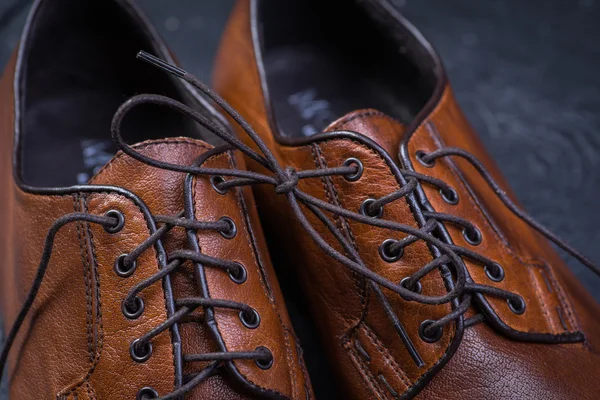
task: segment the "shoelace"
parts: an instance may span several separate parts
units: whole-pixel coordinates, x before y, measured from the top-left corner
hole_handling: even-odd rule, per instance
[[[134,96],[118,109],[112,123],[112,138],[120,150],[134,159],[154,167],[188,174],[188,178],[202,176],[209,177],[215,190],[224,192],[236,187],[260,184],[273,185],[276,193],[286,196],[290,207],[299,222],[319,247],[336,261],[365,278],[384,307],[387,315],[417,365],[423,362],[382,290],[382,286],[396,293],[406,300],[433,305],[452,303],[452,311],[436,321],[424,321],[419,332],[425,340],[434,341],[445,325],[461,317],[469,307],[474,292],[505,298],[516,311],[524,300],[510,291],[468,281],[462,262],[462,257],[468,258],[484,268],[493,281],[505,273],[499,265],[471,250],[447,243],[431,234],[442,221],[460,225],[467,241],[480,241],[480,232],[468,221],[453,215],[434,212],[423,212],[427,222],[419,228],[384,219],[385,206],[414,192],[420,181],[438,187],[447,202],[457,201],[457,193],[443,181],[412,171],[400,169],[407,181],[400,189],[379,199],[366,199],[360,210],[354,211],[328,203],[298,189],[298,180],[340,176],[353,181],[359,179],[363,169],[360,160],[348,159],[338,167],[299,171],[279,165],[273,154],[246,120],[227,103],[194,76],[147,53],[139,52],[139,58],[186,81],[210,98],[238,124],[256,145],[259,153],[197,111],[180,102],[164,96],[147,94]],[[168,163],[145,156],[126,143],[121,136],[121,123],[130,110],[144,104],[161,105],[191,118],[228,144],[212,150],[211,155],[237,149],[270,171],[272,175],[242,170],[205,168],[198,161],[193,165],[180,165]],[[351,242],[325,212],[361,223],[406,234],[405,239],[384,241],[380,247],[381,257],[392,262],[399,258],[406,247],[420,240],[437,249],[440,255],[399,283],[391,282],[368,268]],[[99,224],[111,232],[120,229],[121,220],[118,214],[100,216],[83,213],[72,213],[57,219],[48,232],[41,260],[31,288],[6,340],[0,359],[0,373],[4,367],[12,344],[38,293],[50,260],[55,235],[65,225],[78,221]],[[436,159],[453,156],[462,157],[473,165],[511,212],[600,276],[600,269],[569,245],[533,219],[510,200],[479,161],[467,151],[455,148],[443,148],[428,154],[421,152],[416,157],[426,165],[432,165]],[[132,343],[131,358],[145,359],[152,350],[152,339],[200,307],[209,315],[214,307],[239,310],[241,319],[251,325],[259,317],[250,306],[232,301],[214,299],[205,296],[176,300],[177,311],[160,325]],[[196,250],[177,250],[170,254],[167,266],[151,277],[134,286],[123,301],[123,311],[133,315],[143,308],[138,293],[169,275],[187,260],[224,270],[234,279],[241,279],[243,266],[229,261],[209,257]],[[193,233],[199,230],[214,230],[227,234],[235,228],[231,221],[200,222],[183,212],[176,216],[154,216],[155,222],[164,224],[133,251],[117,260],[115,268],[126,275],[135,269],[135,258],[159,241],[166,232],[179,226]],[[179,388],[160,399],[173,399],[186,394],[205,379],[217,372],[221,363],[242,359],[254,359],[260,367],[269,367],[273,357],[266,347],[247,352],[223,352],[183,356],[185,361],[210,361],[209,365],[191,377]],[[421,295],[420,280],[433,271],[441,271],[449,281],[447,294],[439,296]],[[343,253],[337,250],[323,238],[311,224],[302,210],[302,204],[325,225],[342,247]],[[145,387],[139,398],[157,398],[158,394]]]

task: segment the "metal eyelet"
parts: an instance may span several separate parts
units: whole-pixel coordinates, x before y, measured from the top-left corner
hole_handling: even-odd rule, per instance
[[[140,317],[144,310],[144,303],[141,298],[136,296],[134,301],[135,307],[133,310],[127,305],[127,301],[125,299],[122,303],[121,309],[124,316],[129,319],[136,319]]]
[[[462,231],[464,239],[471,245],[475,246],[479,245],[482,241],[482,235],[478,228],[474,228],[472,229],[466,228]]]
[[[260,324],[260,316],[256,310],[254,309],[250,309],[252,310],[247,312],[243,310],[239,312],[239,316],[240,320],[245,327],[249,329],[253,329],[257,328]]]
[[[223,195],[227,194],[228,193],[228,189],[220,189],[217,185],[224,183],[225,179],[221,176],[217,175],[211,175],[210,180],[211,184],[213,188],[218,194]]]
[[[229,270],[228,273],[231,280],[237,284],[243,284],[247,279],[247,271],[245,267],[241,264],[240,263],[236,263],[237,267],[235,271]]]
[[[136,396],[136,400],[144,400],[155,399],[160,397],[157,391],[151,387],[145,387],[141,389],[140,389],[137,394]]]
[[[114,269],[115,272],[119,277],[126,278],[132,275],[136,269],[137,263],[135,260],[128,266],[124,264],[124,260],[127,254],[122,254],[115,260]]]
[[[267,348],[263,346],[261,346],[255,349],[258,351],[263,351],[267,353],[266,360],[264,359],[256,359],[255,362],[258,367],[264,370],[267,370],[271,368],[274,362],[274,358],[272,352]]]
[[[516,303],[510,299],[506,299],[509,307],[512,312],[518,315],[520,315],[524,313],[526,308],[526,304],[523,298],[519,296],[518,297],[519,300]]]
[[[230,218],[225,216],[226,217],[221,217],[219,221],[222,221],[227,223],[230,227],[229,232],[219,231],[222,236],[227,239],[231,239],[235,237],[237,234],[237,227],[234,221]]]
[[[361,177],[363,173],[364,169],[362,162],[359,159],[355,158],[349,158],[341,165],[346,167],[349,166],[356,165],[357,167],[357,172],[349,175],[345,175],[344,177],[346,180],[351,182],[358,181]]]
[[[105,213],[106,218],[107,217],[114,218],[118,221],[117,222],[114,226],[109,226],[103,225],[104,230],[109,233],[113,234],[117,233],[123,229],[125,223],[125,219],[124,214],[120,211],[113,209]]]
[[[505,272],[501,265],[497,263],[494,263],[492,267],[487,265],[484,267],[484,271],[487,277],[491,280],[495,282],[500,282],[504,279],[505,275]]]
[[[456,205],[459,201],[459,197],[457,192],[452,188],[448,187],[445,192],[445,190],[444,189],[440,189],[440,193],[443,200],[447,203],[452,205]]]
[[[424,320],[421,324],[419,328],[419,335],[422,340],[428,343],[434,343],[440,340],[442,336],[443,332],[443,328],[438,328],[434,333],[434,334],[428,336],[425,332],[426,328],[436,321],[428,320]]]
[[[373,214],[368,211],[370,207],[371,204],[377,200],[371,198],[367,198],[361,205],[360,209],[360,213],[366,216],[374,218],[381,218],[383,215],[383,208],[379,208],[377,212],[378,213]]]
[[[416,287],[409,287],[408,284],[409,277],[405,277],[400,281],[400,285],[405,288],[415,293],[420,294],[421,294],[422,290],[422,284],[418,280],[414,286]]]
[[[397,241],[393,239],[385,239],[379,247],[379,253],[381,258],[388,263],[392,263],[398,261],[403,255],[404,250],[401,246],[395,253],[391,251],[391,246],[397,243]]]
[[[423,159],[428,155],[425,151],[421,150],[418,150],[415,155],[416,159],[424,166],[428,168],[432,168],[435,164],[435,161],[427,162]]]
[[[140,339],[136,339],[131,343],[130,348],[130,355],[133,360],[139,363],[143,363],[149,359],[151,355],[153,350],[151,342],[145,342],[143,348],[140,344]]]

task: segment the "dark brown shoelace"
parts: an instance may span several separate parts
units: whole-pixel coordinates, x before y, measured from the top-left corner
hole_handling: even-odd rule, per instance
[[[135,96],[122,105],[116,113],[112,125],[112,140],[124,153],[137,160],[154,167],[188,174],[188,181],[197,176],[210,176],[213,187],[220,192],[247,185],[270,184],[276,193],[286,196],[290,207],[299,222],[322,250],[341,264],[366,278],[417,366],[424,364],[381,288],[386,287],[406,300],[433,305],[453,303],[452,311],[436,321],[424,321],[420,334],[425,341],[436,341],[444,326],[462,316],[470,306],[473,294],[478,293],[504,298],[515,313],[524,311],[525,303],[521,297],[509,291],[469,281],[462,265],[463,256],[481,266],[492,281],[502,280],[504,272],[501,266],[472,250],[444,242],[432,234],[440,223],[451,223],[462,227],[465,238],[470,244],[481,240],[479,229],[468,221],[450,214],[424,212],[425,224],[418,228],[385,219],[385,206],[412,193],[420,182],[438,187],[445,201],[453,203],[459,200],[456,191],[443,181],[412,171],[401,169],[407,183],[398,190],[378,199],[366,199],[360,210],[348,210],[316,198],[298,189],[298,180],[338,176],[351,180],[359,180],[362,174],[362,162],[357,159],[344,160],[338,167],[299,171],[279,165],[275,157],[244,118],[203,83],[183,70],[141,51],[139,58],[188,82],[214,101],[245,131],[258,148],[257,152],[198,112],[172,98],[148,94]],[[205,168],[198,159],[194,165],[180,165],[163,162],[141,154],[123,140],[120,127],[124,118],[133,108],[144,104],[161,105],[188,116],[228,144],[210,151],[211,155],[237,149],[273,173],[268,175],[244,170]],[[178,269],[186,260],[221,269],[235,280],[244,278],[243,266],[229,261],[210,257],[193,248],[195,231],[214,230],[226,235],[233,233],[232,221],[222,220],[211,222],[196,221],[190,213],[183,212],[176,216],[154,216],[155,222],[163,225],[137,248],[117,261],[122,274],[134,273],[136,257],[159,241],[171,228],[180,227],[191,233],[190,250],[177,250],[169,255],[168,265],[153,276],[135,285],[123,301],[123,313],[134,315],[144,308],[138,293]],[[440,255],[399,283],[389,281],[368,268],[351,242],[325,213],[327,213],[368,225],[405,233],[405,239],[384,241],[379,250],[381,257],[389,263],[402,257],[403,249],[420,240],[436,248]],[[116,231],[120,224],[119,214],[100,216],[83,213],[74,213],[59,218],[49,230],[40,264],[34,281],[21,310],[8,336],[0,358],[0,368],[4,368],[10,348],[36,296],[48,266],[56,233],[65,225],[77,221],[103,225],[108,231]],[[209,316],[215,307],[239,311],[241,319],[251,326],[261,317],[250,306],[232,301],[214,299],[204,296],[176,300],[177,311],[164,322],[131,344],[131,358],[142,360],[151,354],[152,338],[182,321],[185,317],[201,306]],[[472,164],[511,212],[598,275],[600,270],[577,251],[537,222],[512,202],[479,161],[471,154],[461,149],[446,147],[430,153],[417,152],[417,159],[426,166],[432,166],[438,158],[460,156]],[[263,347],[247,352],[222,352],[184,356],[184,361],[210,361],[209,365],[198,373],[188,378],[182,386],[160,399],[172,399],[183,395],[217,371],[222,363],[242,359],[252,359],[262,368],[268,368],[273,359],[268,349]],[[442,270],[451,280],[447,294],[440,296],[421,295],[421,279],[431,272]],[[322,237],[306,218],[301,204],[314,214],[328,229],[343,248],[343,252],[338,251]],[[140,391],[139,398],[157,398],[158,394],[148,387]],[[473,319],[482,320],[481,314]]]

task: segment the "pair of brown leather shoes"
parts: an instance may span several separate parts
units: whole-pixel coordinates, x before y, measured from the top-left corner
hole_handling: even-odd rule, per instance
[[[455,398],[595,399],[600,393],[600,309],[549,245],[553,241],[598,274],[600,270],[522,211],[455,102],[439,58],[415,28],[402,18],[387,0],[334,1],[300,0],[240,0],[232,13],[215,69],[216,93],[175,65],[171,54],[137,7],[128,0],[36,0],[19,46],[1,82],[0,153],[0,296],[7,337],[0,360],[13,399],[313,399],[311,385],[265,243],[266,235],[279,270],[289,269],[298,274],[344,399]]]

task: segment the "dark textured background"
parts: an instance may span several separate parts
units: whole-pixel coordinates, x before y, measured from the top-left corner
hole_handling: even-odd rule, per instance
[[[600,197],[600,42],[600,0],[396,0],[397,5],[428,38],[441,53],[459,101],[526,208],[531,214],[596,261],[600,262],[600,213],[597,208]],[[211,64],[232,0],[138,0],[187,69],[205,80],[210,80]],[[0,64],[4,65],[17,40],[30,2],[18,0],[0,0]],[[572,260],[568,260],[574,271],[600,301],[600,280]],[[321,398],[331,397],[326,382],[320,379]],[[309,364],[317,365],[314,359]]]

